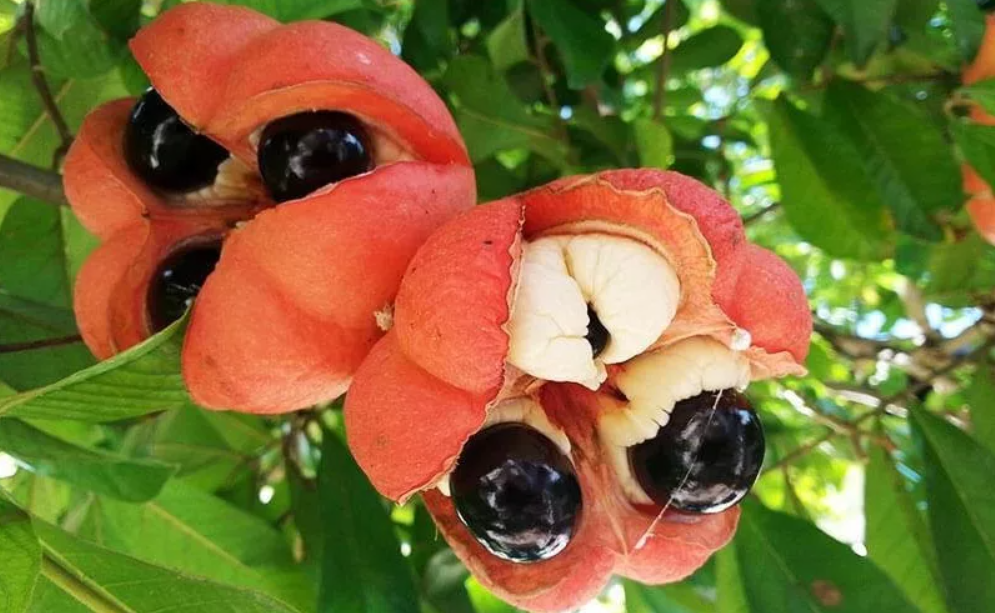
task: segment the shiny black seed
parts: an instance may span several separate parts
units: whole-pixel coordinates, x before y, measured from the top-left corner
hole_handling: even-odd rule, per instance
[[[607,345],[610,338],[610,334],[598,317],[592,306],[588,303],[587,308],[587,312],[589,320],[587,335],[585,337],[592,347],[593,357],[596,358],[600,355]]]
[[[982,10],[986,12],[990,12],[995,11],[995,0],[976,0],[978,7]]]
[[[226,150],[205,136],[195,133],[161,97],[155,89],[148,89],[132,109],[125,131],[125,154],[128,165],[141,179],[154,188],[175,192],[186,192],[195,190],[212,184],[217,174],[219,164],[229,156]]]
[[[560,553],[570,541],[582,508],[582,500],[580,486],[570,461],[554,443],[534,429],[519,423],[503,423],[488,428],[473,436],[466,444],[451,477],[451,492],[458,516],[477,540],[495,556],[515,562],[530,562],[548,559]]]
[[[300,113],[279,119],[266,126],[262,133],[258,150],[258,163],[264,182],[274,200],[281,202],[302,197],[326,185],[366,172],[372,168],[372,153],[365,128],[355,117],[341,112],[319,111]]]
[[[737,503],[744,497],[758,477],[763,460],[765,447],[762,424],[745,396],[732,389],[719,392],[705,392],[695,397],[677,403],[666,426],[662,427],[655,437],[629,449],[630,464],[637,481],[649,497],[657,504],[688,512],[703,513],[721,512]]]
[[[201,289],[207,277],[214,269],[220,256],[221,242],[211,242],[192,245],[174,252],[162,262],[152,278],[148,292],[147,307],[153,332],[158,332],[177,320],[181,318]]]

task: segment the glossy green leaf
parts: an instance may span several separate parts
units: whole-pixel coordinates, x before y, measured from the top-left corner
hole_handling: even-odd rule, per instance
[[[324,556],[318,609],[320,613],[337,613],[341,611],[360,613],[417,613],[418,607],[415,587],[411,573],[400,552],[400,546],[380,497],[369,483],[344,444],[335,433],[326,430],[322,447],[322,460],[319,473],[320,498],[325,534]]]
[[[484,160],[505,149],[524,148],[534,151],[559,164],[565,163],[565,147],[553,136],[554,126],[553,118],[532,116],[528,113],[523,103],[516,98],[503,79],[484,58],[468,55],[454,58],[444,76],[445,83],[458,99],[456,110],[457,123],[470,151],[471,158],[476,162]]]
[[[951,28],[963,61],[967,63],[973,61],[984,34],[985,27],[984,14],[978,4],[977,0],[945,0],[950,20]]]
[[[46,203],[26,198],[16,201],[0,224],[0,288],[9,293],[32,301],[59,307],[71,307],[71,291],[69,274],[66,258],[66,246],[63,239],[60,208]]]
[[[663,123],[650,119],[637,119],[633,124],[633,132],[641,166],[667,169],[673,162],[673,138],[667,128]]]
[[[768,108],[767,118],[769,125],[772,155],[781,186],[783,207],[790,223],[801,236],[834,256],[861,259],[876,259],[887,251],[888,228],[882,203],[864,175],[861,159],[850,143],[838,135],[832,127],[814,116],[800,110],[782,98]]]
[[[815,0],[793,0],[789,4],[779,0],[755,0],[756,13],[766,45],[773,59],[784,71],[793,76],[807,81],[814,70],[823,60],[828,51],[833,31],[833,22],[818,5]]]
[[[682,42],[672,51],[670,69],[675,74],[703,68],[715,67],[726,63],[738,54],[744,43],[743,39],[737,30],[731,27],[721,25],[705,29],[694,34]]]
[[[903,590],[910,601],[916,603],[922,613],[947,613],[940,585],[932,539],[926,527],[925,518],[915,506],[906,484],[886,451],[874,445],[869,452],[869,462],[866,469],[865,486],[866,546],[869,558],[876,564]]]
[[[90,12],[103,29],[120,40],[126,40],[133,36],[139,26],[142,4],[142,0],[91,0],[88,5]]]
[[[696,590],[693,586],[686,582],[676,583],[664,586],[647,586],[631,580],[625,580],[623,584],[625,592],[626,613],[714,613],[716,604],[712,600]]]
[[[279,597],[290,603],[314,603],[314,589],[304,589],[299,596],[282,592],[280,579],[284,579],[293,562],[289,547],[283,536],[261,519],[215,497],[183,483],[172,481],[156,499],[139,506],[100,497],[91,503],[80,533],[103,547],[138,558],[143,561],[228,584],[249,587]]]
[[[104,31],[98,21],[83,8],[81,3],[73,3],[79,6],[78,15],[58,39],[45,32],[40,32],[38,38],[38,49],[41,62],[47,74],[59,78],[90,78],[99,76],[111,70],[125,51],[124,44]]]
[[[931,216],[934,212],[959,206],[962,200],[959,169],[941,132],[932,125],[927,117],[913,107],[882,93],[874,92],[857,85],[835,81],[830,87],[826,102],[826,115],[853,144],[864,162],[864,166],[880,196],[892,211],[898,228],[911,235],[926,239],[938,239],[942,233]]]
[[[953,613],[974,613],[995,608],[995,564],[995,490],[991,486],[991,475],[995,473],[995,455],[965,433],[943,419],[918,408],[912,415],[923,442],[929,520],[935,544],[949,609]]]
[[[721,0],[721,4],[727,13],[746,23],[754,26],[758,26],[758,20],[756,12],[754,0]]]
[[[973,437],[993,453],[995,453],[995,402],[995,377],[990,364],[982,363],[976,368],[970,383],[965,392],[967,402],[971,412],[971,422],[973,426]]]
[[[132,502],[139,502],[153,499],[175,472],[176,467],[156,461],[132,459],[98,450],[81,447],[54,437],[20,420],[7,418],[0,421],[0,449],[17,459],[21,465],[38,474],[67,482],[81,489]]]
[[[842,27],[845,35],[847,50],[852,61],[859,65],[864,65],[873,52],[885,39],[900,0],[876,0],[869,2],[865,0],[816,0],[820,7]]]
[[[0,416],[5,415],[43,419],[69,419],[94,422],[114,421],[165,410],[190,406],[190,400],[184,386],[180,372],[180,354],[185,319],[174,324],[142,343],[114,357],[78,372],[56,383],[0,400]]]
[[[29,516],[0,495],[0,573],[0,611],[7,613],[22,613],[29,604],[41,566],[41,547],[35,535]]]
[[[744,592],[752,613],[806,612],[817,613],[879,613],[883,611],[898,613],[914,613],[916,609],[884,573],[869,561],[855,554],[845,545],[834,540],[807,521],[765,508],[757,502],[750,501],[743,504],[743,513],[735,542],[735,549]]]
[[[563,58],[570,87],[580,89],[586,85],[599,80],[614,51],[614,41],[605,29],[604,24],[598,16],[581,10],[568,0],[529,0],[528,5],[529,13],[536,23],[551,39]]]
[[[531,54],[528,46],[525,28],[525,17],[522,8],[514,11],[496,27],[489,35],[486,42],[488,53],[492,63],[497,70],[503,71],[520,62],[527,61]]]
[[[950,124],[951,133],[961,152],[965,161],[990,185],[995,184],[995,126],[989,126],[957,120],[952,120]]]
[[[740,572],[735,540],[727,545],[715,555],[716,563],[716,586],[717,590],[716,607],[716,613],[750,613],[750,605],[747,599],[741,573]]]
[[[34,302],[7,294],[0,288],[0,345],[18,345],[54,339],[69,339],[66,343],[51,346],[0,353],[0,379],[15,389],[22,390],[45,385],[92,365],[94,361],[89,351],[83,344],[71,340],[78,334],[72,311]]]
[[[285,603],[256,591],[195,578],[137,560],[82,541],[48,524],[35,522],[35,529],[44,546],[42,571],[46,584],[36,593],[30,613],[76,612],[111,613],[130,613],[160,611],[182,611],[186,613],[299,613]]]
[[[80,19],[86,19],[87,14],[85,5],[81,2],[62,2],[49,0],[36,3],[34,17],[35,25],[56,39],[61,40],[65,32]]]

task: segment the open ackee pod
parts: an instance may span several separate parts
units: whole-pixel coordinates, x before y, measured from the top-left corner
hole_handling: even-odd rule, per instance
[[[134,99],[111,101],[89,114],[67,156],[64,175],[67,196],[80,221],[104,242],[85,263],[75,290],[75,310],[84,341],[100,359],[133,346],[169,322],[152,301],[166,299],[175,318],[179,299],[198,293],[183,350],[183,375],[194,400],[203,407],[259,413],[283,412],[334,399],[345,390],[357,366],[382,333],[407,262],[433,229],[475,202],[474,176],[462,140],[444,104],[418,74],[374,41],[330,21],[283,24],[248,9],[193,2],[169,9],[140,31],[129,45],[154,86],[139,102],[168,118],[157,125],[135,127],[140,111]],[[260,170],[261,148],[273,142],[284,148],[266,170],[297,153],[286,141],[298,133],[297,117],[321,117],[323,138],[339,138],[366,165],[298,193],[278,192]],[[146,141],[161,146],[169,128],[211,150],[205,182],[190,184],[205,169],[187,167],[169,179],[184,184],[179,190],[151,180],[174,160],[160,160],[157,149],[145,153],[148,169],[136,163],[132,136],[147,128]],[[324,171],[334,174],[334,164],[316,156]],[[293,144],[300,145],[317,133],[314,128]],[[198,261],[183,260],[193,249]],[[295,172],[288,158],[283,171]]]
[[[751,416],[739,391],[752,380],[801,373],[813,324],[804,291],[795,273],[775,255],[746,241],[739,217],[726,201],[697,181],[670,171],[620,170],[566,179],[464,212],[433,233],[411,261],[396,299],[393,328],[376,345],[356,374],[345,404],[346,431],[352,452],[381,494],[400,501],[420,492],[451,547],[486,587],[517,606],[536,611],[570,610],[595,596],[614,572],[649,583],[671,582],[692,572],[733,535],[738,517],[737,498],[702,504],[674,490],[662,499],[637,472],[632,453],[669,433],[668,420],[698,426],[707,439],[711,422],[732,424],[725,416]],[[481,505],[500,506],[517,497],[536,496],[553,516],[563,510],[549,492],[560,491],[573,500],[568,529],[547,538],[525,528],[505,539],[500,531],[516,521],[510,516],[484,530],[473,524]],[[748,441],[748,457],[732,449],[748,468],[746,490],[758,472],[763,449],[762,432]],[[470,505],[458,490],[479,481],[495,487]],[[753,416],[742,423],[755,430],[759,424]],[[517,449],[506,454],[493,440]],[[531,459],[517,462],[518,450]]]

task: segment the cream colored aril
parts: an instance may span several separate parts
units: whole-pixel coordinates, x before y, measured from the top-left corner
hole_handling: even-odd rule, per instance
[[[678,402],[697,396],[703,392],[733,389],[744,390],[750,381],[750,365],[746,356],[709,337],[693,337],[653,352],[637,357],[625,365],[613,382],[629,402],[624,408],[604,412],[599,416],[598,427],[599,437],[623,488],[631,501],[642,504],[651,504],[650,500],[635,481],[628,460],[628,449],[634,445],[653,438],[659,430],[667,425],[670,414]]]
[[[637,240],[608,234],[592,233],[580,235],[548,236],[523,245],[518,290],[508,328],[510,339],[508,362],[538,379],[579,383],[596,390],[606,378],[605,365],[625,362],[649,348],[673,320],[680,301],[680,283],[672,266],[662,255]],[[609,334],[607,345],[597,358],[587,338],[589,325],[588,304]]]

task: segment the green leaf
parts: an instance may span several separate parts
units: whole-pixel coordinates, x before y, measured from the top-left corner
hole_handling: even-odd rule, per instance
[[[506,603],[485,589],[475,578],[471,577],[467,582],[467,592],[475,610],[479,613],[525,613],[511,605]]]
[[[136,346],[105,361],[80,371],[56,383],[0,400],[0,416],[5,415],[43,419],[69,419],[93,422],[114,421],[160,411],[185,407],[191,404],[180,373],[180,354],[185,323],[184,318]]]
[[[478,56],[465,55],[453,58],[443,78],[445,85],[459,98],[455,113],[460,130],[467,144],[473,162],[480,162],[503,150],[518,148],[525,148],[535,152],[560,165],[565,164],[565,146],[551,135],[554,129],[553,118],[530,115],[522,102],[515,97],[502,77],[494,70],[486,59]]]
[[[947,613],[939,581],[932,539],[927,529],[922,514],[917,510],[904,481],[886,451],[877,446],[872,446],[869,452],[869,462],[866,469],[865,494],[866,535],[865,540],[869,557],[903,590],[910,601],[917,604],[922,613]]]
[[[12,352],[0,353],[0,379],[15,389],[22,390],[45,385],[93,364],[93,358],[81,342]],[[72,312],[66,309],[54,307],[11,296],[0,290],[0,344],[13,344],[69,337],[78,334]]]
[[[44,545],[45,554],[42,564],[42,572],[47,582],[35,595],[30,613],[74,613],[80,611],[99,613],[133,613],[155,611],[181,611],[185,613],[298,613],[295,609],[280,601],[259,592],[190,577],[119,554],[82,541],[48,524],[35,522],[35,530]]]
[[[673,163],[673,139],[668,129],[664,124],[651,119],[636,119],[633,125],[633,131],[639,156],[640,164],[645,167],[651,167],[666,169]]]
[[[86,19],[86,6],[81,2],[67,2],[55,0],[43,0],[36,3],[34,17],[37,26],[56,39],[61,40],[65,31],[75,24],[79,19]]]
[[[614,40],[599,17],[586,12],[577,7],[568,0],[529,0],[528,6],[530,15],[557,47],[565,65],[568,83],[571,88],[580,89],[589,84],[599,80],[614,51]]]
[[[324,559],[318,609],[322,613],[346,611],[353,613],[418,613],[416,590],[411,572],[402,555],[389,517],[378,494],[373,489],[341,440],[332,431],[325,431],[319,475],[322,514],[325,530]]]
[[[959,207],[962,200],[959,169],[942,134],[919,110],[882,93],[876,93],[857,85],[836,80],[830,86],[826,101],[826,114],[840,132],[849,138],[864,161],[864,165],[879,194],[894,214],[897,227],[908,234],[929,240],[939,239],[942,232],[930,216],[937,211]]]
[[[22,198],[15,202],[0,224],[0,288],[10,294],[33,301],[58,307],[71,307],[71,289],[66,256],[66,246],[63,239],[60,207],[27,198]]]
[[[960,88],[959,91],[963,96],[979,104],[990,114],[995,114],[995,79],[985,79]]]
[[[985,29],[984,15],[976,0],[945,0],[949,16],[952,31],[962,58],[965,63],[969,63],[973,61],[983,38]]]
[[[721,3],[726,12],[747,24],[757,26],[758,20],[755,7],[754,0],[721,0]]]
[[[742,47],[744,42],[742,37],[737,30],[731,27],[721,25],[699,31],[681,42],[672,52],[670,60],[670,68],[673,74],[679,74],[689,71],[718,66],[726,63],[736,56]]]
[[[91,504],[81,532],[103,547],[138,558],[143,561],[228,584],[254,588],[278,597],[282,595],[282,581],[275,581],[280,573],[286,574],[293,561],[284,537],[261,519],[197,489],[174,480],[169,483],[158,498],[143,505],[128,504],[108,499],[97,499]],[[287,602],[313,602],[313,590],[306,590],[300,595],[282,597]]]
[[[135,452],[166,462],[178,465],[180,469],[178,475],[188,484],[192,484],[208,491],[214,491],[228,485],[243,472],[250,470],[255,456],[272,441],[266,428],[255,416],[201,410],[192,406],[165,413],[131,430],[129,439]]]
[[[782,98],[769,107],[767,114],[773,160],[781,186],[783,206],[789,222],[802,237],[835,256],[859,259],[878,259],[886,252],[888,231],[882,203],[865,177],[860,158],[849,142],[842,138],[828,125],[811,115],[799,110]]]
[[[73,2],[78,8],[72,22],[59,39],[45,32],[38,32],[38,50],[41,63],[47,73],[58,78],[90,78],[98,76],[111,70],[126,50],[122,42],[109,36],[81,3]]]
[[[918,408],[911,413],[923,442],[929,520],[933,535],[950,611],[954,613],[972,613],[995,609],[995,562],[995,490],[991,485],[991,475],[995,474],[995,455],[949,422]]]
[[[831,16],[843,29],[850,58],[855,64],[862,66],[867,62],[876,47],[885,40],[900,0],[876,0],[869,2],[865,0],[816,0],[823,10]]]
[[[97,450],[84,448],[59,439],[16,419],[2,419],[0,423],[0,448],[34,473],[67,482],[80,488],[127,501],[138,502],[149,500],[156,496],[175,471],[177,467],[155,461],[133,459]]]
[[[125,40],[133,36],[139,27],[142,4],[142,0],[90,0],[89,5],[90,12],[102,28],[118,39]]]
[[[716,563],[716,582],[717,594],[716,609],[717,613],[750,613],[750,606],[746,595],[741,573],[740,573],[735,541],[733,541],[715,555]]]
[[[670,585],[653,587],[644,585],[631,580],[625,580],[623,584],[625,592],[626,613],[713,613],[715,609],[715,603],[697,591],[688,583],[675,583]]]
[[[486,45],[491,62],[498,71],[503,71],[520,62],[528,61],[530,54],[526,37],[524,12],[521,8],[514,11],[491,31],[487,38]]]
[[[0,559],[0,611],[7,613],[21,613],[26,610],[40,570],[41,562],[41,547],[35,535],[29,516],[0,495]]]
[[[773,59],[784,71],[793,76],[807,81],[816,67],[822,62],[828,51],[833,32],[833,22],[818,5],[814,0],[792,0],[790,4],[780,0],[756,0],[756,12],[766,45]]]
[[[222,0],[218,3],[244,6],[268,15],[283,22],[288,22],[309,19],[320,19],[365,6],[363,0]]]
[[[951,132],[966,162],[990,185],[995,184],[995,126],[989,126],[953,119],[950,123]]]
[[[965,393],[968,406],[970,407],[974,438],[990,451],[995,454],[995,404],[991,403],[995,395],[995,378],[990,364],[984,363],[978,366]]]
[[[793,613],[797,612],[826,613],[880,613],[884,611],[899,613],[914,613],[916,609],[881,570],[808,522],[786,514],[770,510],[753,501],[746,501],[734,546],[743,588],[751,613]]]

